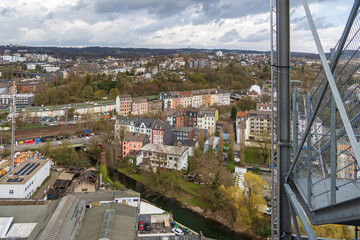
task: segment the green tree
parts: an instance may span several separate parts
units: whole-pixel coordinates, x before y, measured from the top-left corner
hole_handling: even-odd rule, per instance
[[[103,90],[98,90],[94,93],[94,97],[97,99],[102,99],[104,96],[105,98],[106,92]]]
[[[237,108],[234,106],[232,106],[231,111],[230,117],[232,120],[236,120],[237,112]]]
[[[87,85],[88,86],[85,86],[82,92],[82,96],[83,98],[87,98],[87,99],[92,97],[94,94],[93,90],[91,86]]]
[[[237,107],[242,111],[247,111],[252,110],[256,108],[256,102],[249,97],[244,97],[246,98],[240,99],[238,100]]]
[[[110,100],[111,99],[115,99],[120,93],[119,89],[117,88],[112,88],[109,93]]]

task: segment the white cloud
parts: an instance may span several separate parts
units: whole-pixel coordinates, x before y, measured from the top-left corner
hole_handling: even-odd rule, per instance
[[[129,47],[172,48],[186,47],[242,49],[257,50],[269,50],[269,23],[268,2],[263,0],[244,0],[240,1],[224,0],[194,0],[174,1],[152,0],[52,0],[1,0],[0,5],[0,44],[5,44],[74,46],[87,46],[91,45]],[[313,16],[319,27],[319,34],[326,51],[336,43],[339,38],[354,0],[312,0],[310,6]],[[291,41],[292,51],[316,52],[302,7],[297,3],[292,8]]]

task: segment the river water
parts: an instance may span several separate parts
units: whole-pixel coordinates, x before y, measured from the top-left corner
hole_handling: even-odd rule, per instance
[[[180,207],[174,199],[170,199],[163,197],[159,194],[155,193],[142,184],[134,180],[119,172],[115,171],[110,171],[110,176],[113,181],[118,181],[125,185],[127,189],[128,188],[140,193],[142,198],[148,201],[164,210],[172,213],[175,220],[197,232],[202,232],[204,236],[215,239],[232,240],[246,240],[249,239],[241,235],[230,232],[223,229],[215,222],[210,221],[206,219],[202,216],[187,209]]]

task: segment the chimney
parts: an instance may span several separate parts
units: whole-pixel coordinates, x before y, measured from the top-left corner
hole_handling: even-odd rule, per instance
[[[101,152],[100,155],[100,166],[104,166],[105,164],[105,152]]]

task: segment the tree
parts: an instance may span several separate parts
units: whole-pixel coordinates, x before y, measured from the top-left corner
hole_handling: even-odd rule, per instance
[[[87,85],[88,86],[85,86],[82,92],[82,97],[87,99],[92,97],[94,94],[93,90],[91,86]]]
[[[249,97],[244,97],[243,99],[239,99],[237,105],[238,108],[242,111],[247,111],[252,110],[256,108],[256,102]]]
[[[74,117],[75,113],[75,109],[73,108],[67,108],[66,111],[67,117],[68,119],[72,119]]]
[[[102,99],[104,96],[105,98],[106,92],[103,90],[97,90],[94,94],[94,98],[98,99]]]
[[[111,99],[115,99],[120,93],[119,89],[117,88],[112,88],[109,93],[110,100]]]
[[[232,106],[231,111],[230,117],[232,120],[236,120],[237,112],[237,108],[234,106]]]
[[[227,186],[220,186],[219,189],[226,204],[223,204],[224,209],[228,211],[234,228],[239,228],[251,230],[256,233],[263,223],[263,216],[261,212],[259,212],[259,208],[266,203],[263,195],[264,191],[262,187],[265,183],[259,176],[250,172],[244,174],[244,190],[234,186],[225,187]]]

